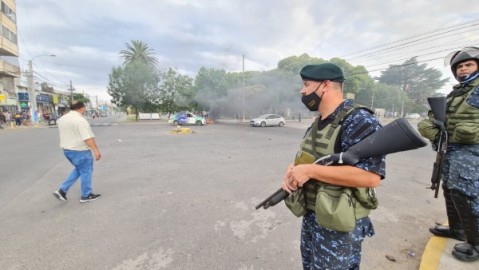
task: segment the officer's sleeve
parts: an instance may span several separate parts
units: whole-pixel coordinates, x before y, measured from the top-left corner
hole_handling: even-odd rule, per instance
[[[428,113],[428,119],[424,119],[420,121],[419,122],[417,126],[418,128],[419,133],[424,137],[428,139],[432,142],[434,142],[437,138],[439,131],[438,127],[434,124],[434,116],[431,110]]]
[[[357,110],[346,118],[343,124],[343,130],[341,136],[341,147],[343,152],[353,145],[359,142],[368,136],[380,129],[381,125],[377,119],[373,117],[370,113],[364,110]],[[372,157],[363,159],[353,166],[381,175],[381,179],[385,179],[385,159],[384,155],[379,157]]]

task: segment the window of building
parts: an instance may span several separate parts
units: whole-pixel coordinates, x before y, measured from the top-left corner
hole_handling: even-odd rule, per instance
[[[14,22],[16,22],[16,13],[6,4],[2,0],[1,5],[1,10],[3,14],[4,14]]]

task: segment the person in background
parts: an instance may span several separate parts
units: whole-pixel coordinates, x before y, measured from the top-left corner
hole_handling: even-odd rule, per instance
[[[6,123],[9,127],[10,125],[11,119],[11,115],[9,111],[6,111],[5,114]]]
[[[19,111],[17,111],[14,115],[15,122],[17,127],[21,126],[23,118],[22,113]]]

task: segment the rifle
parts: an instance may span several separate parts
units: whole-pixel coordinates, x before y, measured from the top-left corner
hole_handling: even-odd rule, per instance
[[[354,145],[344,152],[328,155],[314,161],[315,164],[328,166],[334,164],[338,164],[353,165],[359,162],[361,159],[380,156],[398,152],[420,148],[426,146],[427,142],[418,134],[404,118],[399,118],[373,133]],[[262,207],[265,209],[275,205],[289,196],[288,192],[281,188],[256,206],[255,209]]]
[[[432,97],[426,98],[431,108],[431,110],[434,116],[434,123],[439,129],[439,138],[435,147],[433,145],[433,149],[437,152],[436,159],[433,165],[433,170],[431,180],[431,185],[430,189],[435,190],[434,198],[437,198],[441,180],[441,177],[444,160],[445,155],[447,151],[448,135],[445,127],[446,113],[446,97],[442,96],[437,97]]]

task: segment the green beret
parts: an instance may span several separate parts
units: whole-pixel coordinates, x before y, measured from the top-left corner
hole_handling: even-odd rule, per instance
[[[341,68],[336,65],[332,63],[322,63],[324,64],[307,65],[301,69],[300,74],[302,79],[305,80],[319,81],[328,80],[338,82],[343,82],[345,79]]]

